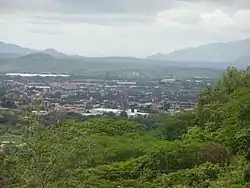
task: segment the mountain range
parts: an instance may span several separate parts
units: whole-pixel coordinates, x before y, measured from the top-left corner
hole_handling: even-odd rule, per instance
[[[46,71],[56,72],[60,70],[60,72],[79,71],[83,71],[89,67],[92,69],[109,68],[119,67],[126,68],[131,67],[140,69],[143,66],[152,66],[156,65],[163,66],[179,67],[183,68],[188,67],[204,68],[223,69],[227,68],[229,66],[234,66],[242,68],[250,65],[250,39],[249,39],[224,43],[215,43],[202,46],[189,48],[181,50],[178,50],[168,54],[163,54],[159,53],[142,59],[133,57],[88,57],[67,55],[54,49],[36,50],[23,47],[13,44],[8,44],[0,41],[0,70],[5,71],[29,71],[33,72]]]
[[[148,57],[149,59],[167,61],[177,61],[198,62],[202,61],[207,62],[231,62],[236,61],[243,57],[250,55],[250,39],[246,39],[244,40],[237,41],[222,43],[213,43],[201,46],[188,48],[180,50],[175,51],[171,53],[167,54],[158,53]]]
[[[0,41],[0,58],[5,58],[20,57],[33,54],[33,55],[40,54],[46,54],[52,56],[56,58],[66,58],[69,56],[65,54],[57,51],[58,50],[53,49],[37,50],[32,49],[23,47],[15,44],[8,44]]]
[[[26,54],[35,52],[35,50],[32,50],[28,48],[22,47],[18,45],[14,44],[8,44],[0,41],[0,54],[7,54],[5,55],[9,54],[9,55],[13,54],[22,55],[26,55]]]

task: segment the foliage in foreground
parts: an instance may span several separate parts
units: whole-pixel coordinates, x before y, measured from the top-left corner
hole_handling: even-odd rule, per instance
[[[7,147],[4,153],[0,154],[0,187],[61,187],[92,188],[99,187],[103,188],[132,187],[142,188],[146,187],[153,188],[177,187],[181,188],[188,187],[230,187],[250,187],[250,128],[250,69],[239,71],[233,68],[228,70],[214,88],[206,88],[199,98],[198,108],[194,111],[177,115],[173,117],[167,117],[158,121],[150,121],[143,124],[125,120],[108,118],[74,122],[66,122],[52,127],[40,128],[38,122],[31,118],[25,125],[27,129],[21,141],[27,144],[20,147]]]

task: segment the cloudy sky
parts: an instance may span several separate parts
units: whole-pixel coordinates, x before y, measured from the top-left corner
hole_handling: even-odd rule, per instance
[[[71,54],[78,54],[88,56],[131,56],[144,57],[158,52],[167,53],[177,49],[204,44],[212,42],[230,41],[239,39],[250,38],[250,0],[0,0],[0,41],[17,44],[28,47],[37,49],[54,48],[60,51]]]

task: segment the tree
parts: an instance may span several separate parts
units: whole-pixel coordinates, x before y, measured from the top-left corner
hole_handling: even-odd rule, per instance
[[[128,114],[124,111],[123,110],[120,114],[120,117],[123,118],[127,119],[128,118]]]
[[[200,187],[202,188],[211,187],[211,183],[215,180],[217,180],[220,174],[222,174],[222,171],[218,165],[215,165],[210,163],[206,163],[191,169],[181,170],[183,171],[168,173],[170,174],[165,174],[157,178],[156,183],[157,187]]]
[[[164,139],[168,140],[172,140],[179,139],[181,138],[183,134],[187,133],[189,127],[193,126],[193,123],[195,119],[195,114],[189,113],[191,112],[184,112],[186,113],[182,113],[175,116],[171,116],[166,118],[165,119],[162,123],[160,127],[161,132]]]
[[[54,187],[59,184],[65,187],[66,185],[72,187],[76,183],[73,181],[77,181],[77,184],[81,184],[81,178],[82,174],[77,171],[83,171],[86,167],[86,163],[89,153],[92,149],[92,145],[90,141],[83,131],[81,131],[81,127],[76,125],[70,126],[62,126],[46,130],[38,130],[30,127],[28,137],[24,138],[26,145],[14,152],[14,156],[11,155],[6,159],[8,164],[13,166],[9,169],[12,175],[11,179],[12,183],[16,183],[16,187],[36,186],[34,187]]]
[[[145,129],[144,125],[139,124],[135,122],[129,121],[123,119],[109,118],[93,118],[95,119],[91,119],[88,121],[81,123],[80,124],[84,131],[85,132],[91,135],[95,135],[96,134],[100,135],[117,136],[123,135],[140,132],[143,132]]]
[[[1,106],[4,108],[16,108],[16,106],[15,102],[11,99],[7,97],[3,97],[2,101],[1,102]]]
[[[165,101],[164,100],[163,109],[164,111],[168,111],[170,109],[171,105],[169,102]]]

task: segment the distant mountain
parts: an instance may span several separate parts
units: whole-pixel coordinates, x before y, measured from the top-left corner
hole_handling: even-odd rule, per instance
[[[15,54],[13,53],[14,54],[9,53],[0,53],[0,59],[4,59],[17,58],[23,56],[19,54]]]
[[[22,47],[14,44],[8,44],[0,41],[0,54],[15,54],[26,55],[26,54],[35,52],[34,50],[27,48]]]
[[[181,50],[174,51],[173,53],[167,54],[158,53],[147,58],[151,59],[165,61],[178,61],[197,62],[201,61],[206,62],[232,62],[242,57],[250,55],[250,39],[245,39],[247,40],[236,41],[224,43],[213,43],[202,46],[196,47],[188,48]]]
[[[67,58],[68,56],[66,54],[59,52],[54,49],[47,49],[45,50],[40,52],[40,53],[50,55],[56,58]]]
[[[55,59],[55,57],[51,56],[53,55],[42,53],[43,52],[38,52],[36,53],[31,53],[27,55],[23,56],[22,56],[18,59],[23,60],[42,60],[51,59]]]
[[[204,46],[177,51],[169,55],[161,54],[160,53],[150,57],[142,59],[133,57],[84,57],[75,55],[69,55],[59,52],[54,49],[47,49],[42,51],[34,50],[16,45],[0,42],[0,72],[54,72],[58,73],[91,74],[99,69],[101,70],[99,74],[103,74],[103,70],[125,69],[127,70],[131,68],[140,70],[150,66],[150,69],[156,69],[155,72],[159,72],[162,67],[189,68],[221,69],[229,67],[227,66],[245,67],[250,65],[250,39],[247,40],[234,42],[211,44]],[[141,73],[145,75],[145,72]]]
[[[242,57],[240,57],[240,58],[235,61],[237,62],[250,62],[250,55]],[[249,64],[249,66],[250,66],[250,65]]]
[[[0,58],[10,58],[22,56],[25,56],[29,54],[35,53],[35,54],[37,53],[50,55],[56,58],[67,58],[68,56],[66,54],[59,52],[54,49],[48,49],[41,51],[31,49],[22,47],[18,45],[12,44],[8,44],[0,41]]]
[[[250,66],[250,55],[246,56],[240,58],[233,62],[233,66],[236,66],[240,68],[245,68],[249,66]]]

